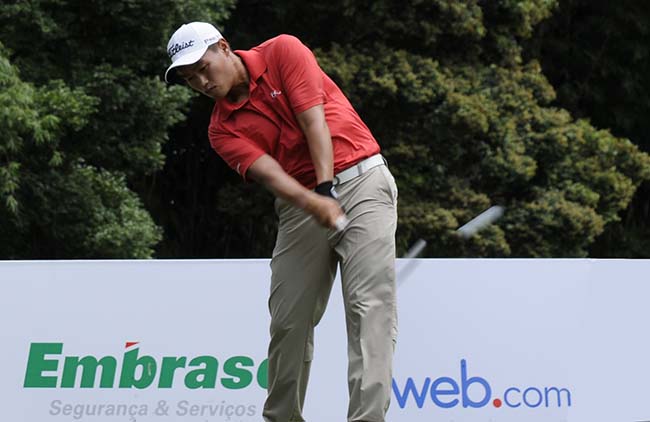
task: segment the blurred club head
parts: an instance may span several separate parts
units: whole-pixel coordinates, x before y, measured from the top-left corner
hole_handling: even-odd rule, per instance
[[[504,213],[505,209],[501,206],[497,205],[491,207],[474,218],[456,230],[459,235],[465,239],[469,238],[483,229],[497,221]]]

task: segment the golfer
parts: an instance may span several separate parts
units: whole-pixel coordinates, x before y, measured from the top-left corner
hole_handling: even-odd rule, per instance
[[[262,414],[266,422],[289,422],[304,421],[302,413],[313,353],[314,330],[325,310],[337,268],[340,264],[347,330],[349,367],[348,372],[349,404],[347,421],[384,422],[391,395],[392,361],[397,332],[395,282],[394,273],[397,188],[374,137],[341,91],[319,66],[312,52],[294,36],[280,35],[246,51],[233,50],[215,27],[207,23],[193,22],[180,27],[169,40],[168,52],[172,62],[165,75],[166,82],[183,82],[193,89],[215,100],[208,131],[211,146],[243,179],[258,182],[274,193],[279,226],[271,263],[272,275],[269,300],[271,340],[268,351],[268,394]]]

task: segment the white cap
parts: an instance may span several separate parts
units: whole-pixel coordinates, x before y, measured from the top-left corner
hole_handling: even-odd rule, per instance
[[[174,68],[195,63],[204,55],[210,45],[215,43],[224,37],[221,34],[213,25],[203,22],[193,22],[191,23],[182,25],[172,36],[169,41],[167,47],[167,52],[172,62],[165,74],[165,80],[169,83],[176,81]]]

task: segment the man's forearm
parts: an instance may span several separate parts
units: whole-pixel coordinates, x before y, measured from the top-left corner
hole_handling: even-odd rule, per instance
[[[310,154],[315,171],[317,184],[327,181],[333,180],[333,150],[330,132],[325,119],[324,110],[322,104],[309,109],[304,112],[297,115],[297,119],[308,143]]]
[[[276,160],[269,156],[265,155],[256,160],[250,167],[247,174],[253,179],[263,185],[272,192],[275,196],[283,199],[295,206],[304,209],[308,207],[309,197],[313,192],[307,189],[292,177],[285,172]]]
[[[315,217],[319,223],[326,227],[335,228],[337,225],[337,220],[343,213],[337,201],[328,197],[319,195],[303,186],[291,176],[286,173],[275,159],[268,155],[263,155],[254,162],[249,168],[247,172],[247,176],[262,184],[268,189],[272,191],[274,195],[283,199],[295,206],[304,210]]]
[[[333,151],[331,139],[328,127],[325,123],[322,127],[307,128],[308,134],[306,134],[308,144],[311,158],[315,169],[317,184],[327,181],[333,180]]]

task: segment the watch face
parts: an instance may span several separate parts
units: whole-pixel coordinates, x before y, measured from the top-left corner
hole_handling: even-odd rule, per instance
[[[330,189],[330,193],[331,195],[334,199],[338,199],[338,195],[336,191],[334,186],[333,185]]]

